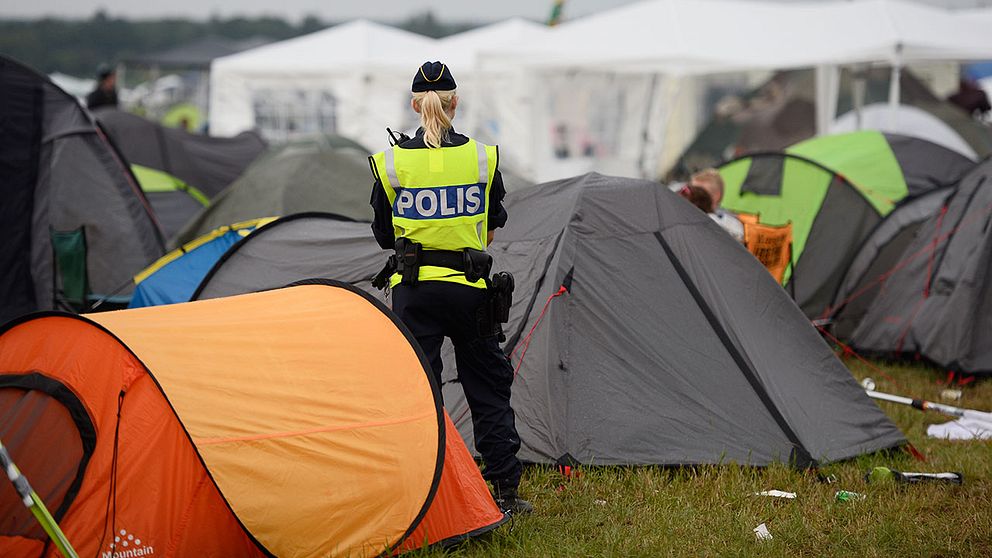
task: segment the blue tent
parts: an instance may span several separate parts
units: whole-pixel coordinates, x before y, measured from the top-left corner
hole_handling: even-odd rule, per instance
[[[170,304],[189,301],[199,284],[214,265],[231,247],[257,227],[265,224],[275,218],[266,218],[247,221],[219,228],[188,243],[164,256],[134,278],[136,287],[128,308]]]

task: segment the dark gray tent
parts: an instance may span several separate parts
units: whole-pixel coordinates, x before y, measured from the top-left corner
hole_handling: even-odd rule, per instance
[[[842,340],[849,340],[854,330],[860,322],[889,275],[894,272],[909,244],[913,242],[921,227],[932,217],[938,214],[949,196],[954,192],[955,187],[949,186],[933,190],[923,195],[905,200],[874,228],[858,250],[845,273],[832,303],[823,314],[828,317],[822,320],[832,334]]]
[[[292,215],[278,219],[260,227],[227,250],[207,274],[190,299],[194,300],[216,298],[260,290],[269,285],[289,284],[300,279],[331,276],[364,289],[382,299],[382,294],[371,287],[371,277],[380,270],[385,260],[384,253],[371,235],[369,223],[343,220],[338,216],[327,213],[311,212]]]
[[[517,286],[504,348],[518,370],[512,400],[523,445],[519,456],[531,462],[555,462],[567,455],[588,464],[693,464],[732,461],[757,465],[793,459],[800,464],[839,460],[905,443],[902,434],[871,401],[785,293],[753,257],[706,216],[674,194],[652,182],[591,174],[508,194],[506,203],[511,218],[491,248],[499,268],[514,272]],[[201,286],[201,296],[220,296],[261,289],[312,276],[334,277],[364,286],[385,258],[365,232],[346,223],[334,225],[338,240],[309,238],[295,246],[288,240],[265,247],[264,227],[246,238]],[[445,404],[467,442],[472,440],[471,425],[449,352],[443,377]],[[304,270],[301,260],[317,264]],[[355,256],[357,264],[341,262]]]
[[[326,211],[354,220],[370,221],[372,216],[368,198],[372,183],[366,151],[349,147],[335,147],[331,139],[286,145],[263,155],[213,201],[212,205],[201,212],[176,236],[173,244],[180,245],[227,224],[263,217],[279,216],[308,211]],[[334,140],[339,146],[342,140]]]
[[[248,131],[231,138],[220,138],[188,133],[180,129],[168,128],[139,116],[115,109],[102,109],[93,113],[100,125],[130,165],[136,166],[135,171],[167,237],[171,237],[210,201],[244,172],[248,165],[266,150],[267,144],[256,132]],[[147,173],[146,168],[158,172]]]
[[[247,131],[230,138],[214,137],[191,133],[175,128],[169,128],[140,116],[115,109],[99,109],[94,114],[101,126],[122,153],[128,163],[140,165],[165,172],[196,188],[208,197],[213,198],[242,174],[249,164],[266,151],[267,143],[255,132]]]
[[[858,292],[851,285],[862,284],[870,288],[872,281],[881,284],[850,336],[850,342],[856,350],[887,355],[919,355],[945,368],[969,373],[992,374],[992,293],[990,289],[992,256],[992,159],[986,159],[966,176],[946,202],[915,228],[911,242],[907,242],[887,271],[865,281],[852,276],[840,301],[851,298]]]
[[[132,276],[164,253],[163,238],[151,214],[149,205],[124,163],[76,100],[39,74],[0,55],[0,233],[0,322],[33,310],[58,308],[85,309],[95,300],[111,294],[128,294],[133,287]]]

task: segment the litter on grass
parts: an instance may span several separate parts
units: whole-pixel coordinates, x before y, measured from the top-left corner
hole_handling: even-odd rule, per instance
[[[842,490],[835,493],[835,497],[836,501],[840,502],[859,501],[864,500],[868,497],[866,495],[854,492]]]
[[[914,484],[924,482],[936,482],[963,485],[963,474],[956,472],[928,473],[908,472],[903,472],[890,469],[886,467],[876,467],[865,476],[866,482],[896,482],[908,484]]]
[[[752,530],[754,531],[757,540],[761,541],[766,540],[772,540],[773,538],[765,523],[762,523]]]
[[[793,492],[788,492],[777,490],[768,490],[754,493],[754,495],[759,496],[775,497],[779,498],[790,499],[795,499],[797,496],[797,494]]]
[[[939,424],[933,424],[927,427],[927,435],[932,438],[952,440],[976,440],[992,439],[992,425],[988,422],[971,418],[962,418]]]

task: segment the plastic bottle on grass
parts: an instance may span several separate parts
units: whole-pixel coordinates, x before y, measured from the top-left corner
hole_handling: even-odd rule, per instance
[[[835,493],[835,497],[836,501],[840,502],[844,502],[866,500],[866,495],[858,493],[844,490],[840,490]]]

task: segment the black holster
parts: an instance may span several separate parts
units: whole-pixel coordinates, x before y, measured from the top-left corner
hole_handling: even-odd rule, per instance
[[[397,239],[394,248],[395,252],[394,256],[397,264],[396,271],[401,277],[401,284],[406,285],[413,286],[417,284],[419,276],[419,268],[421,264],[422,245],[402,237]]]
[[[371,283],[373,287],[379,290],[385,290],[385,289],[389,283],[389,279],[397,270],[397,259],[395,255],[391,255],[382,269],[372,278]]]
[[[467,248],[463,252],[463,259],[464,273],[468,282],[475,282],[481,279],[488,278],[493,264],[493,259],[491,255],[484,251]]]
[[[514,288],[514,282],[512,274],[505,272],[495,273],[492,278],[487,280],[487,299],[477,311],[477,320],[479,327],[479,333],[481,337],[489,337],[496,336],[500,342],[504,342],[506,338],[501,325],[507,323],[509,318],[509,311],[512,304],[512,295]]]

